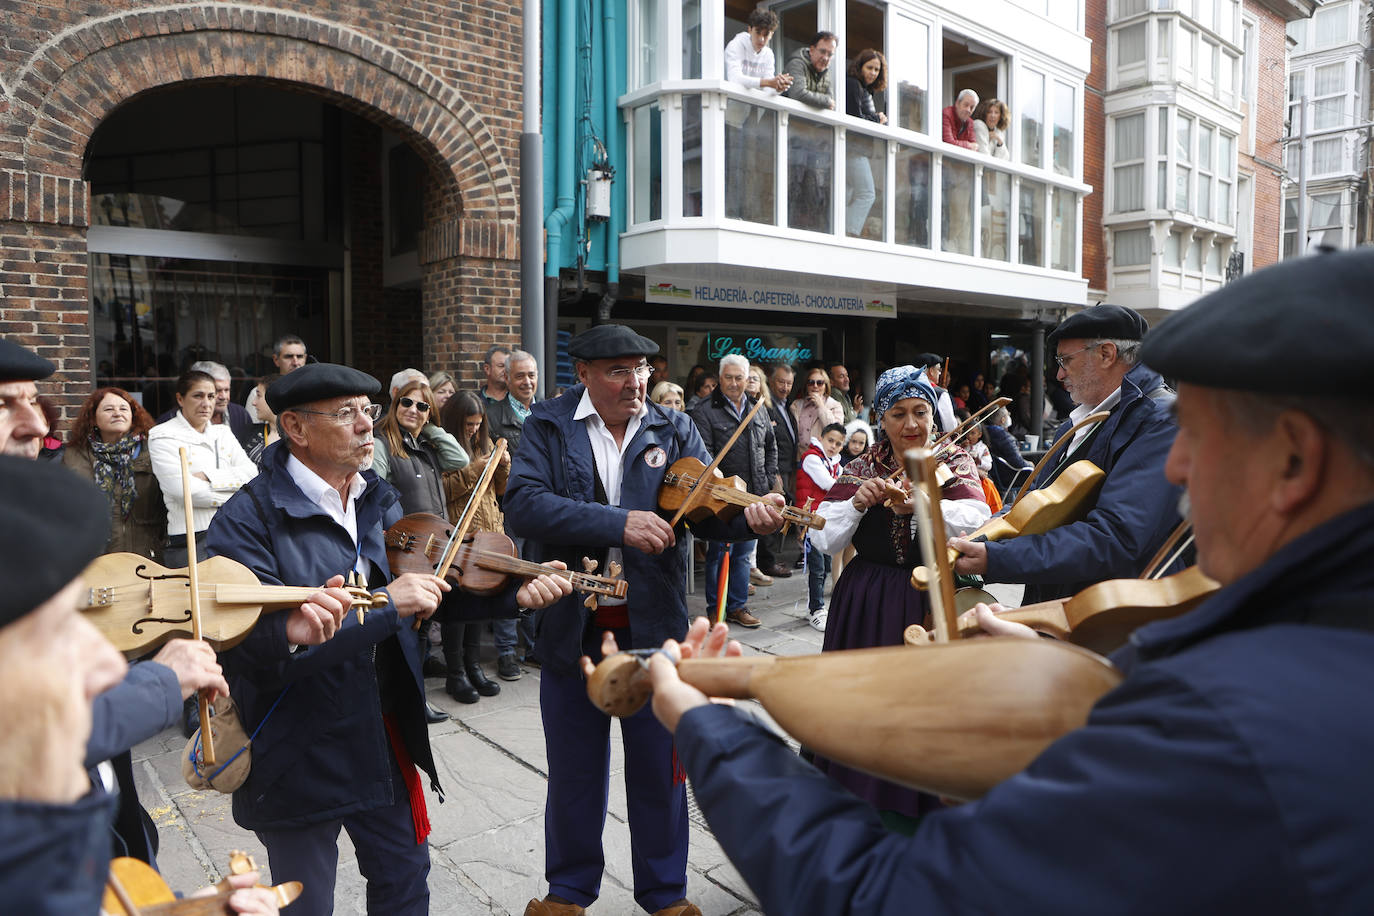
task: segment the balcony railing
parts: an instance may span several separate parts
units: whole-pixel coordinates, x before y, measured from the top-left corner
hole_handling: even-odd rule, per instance
[[[666,229],[716,227],[833,244],[857,250],[1014,267],[1040,274],[1077,277],[1080,271],[1081,198],[1092,189],[1072,177],[985,156],[924,134],[821,110],[712,79],[658,83],[621,98],[629,132],[629,235]]]

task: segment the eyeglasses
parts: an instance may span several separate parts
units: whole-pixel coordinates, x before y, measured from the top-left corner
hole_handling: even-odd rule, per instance
[[[619,367],[606,372],[607,379],[617,382],[622,383],[628,379],[633,372],[637,379],[647,379],[653,374],[653,368],[645,363],[634,367]]]
[[[1066,354],[1054,356],[1054,360],[1061,369],[1067,368],[1067,363],[1070,357],[1082,352],[1093,349],[1101,344],[1093,343],[1084,347]]]
[[[408,397],[401,397],[398,401],[399,405],[404,408],[414,408],[423,413],[429,411],[431,406],[429,403],[414,400]]]
[[[379,404],[369,404],[365,407],[347,406],[333,412],[329,412],[300,408],[290,408],[293,412],[317,415],[332,419],[341,425],[351,425],[356,422],[357,417],[360,413],[375,422],[380,416],[382,409]]]
[[[824,387],[825,383],[824,379],[809,379],[806,383],[808,387],[812,386],[819,387]]]

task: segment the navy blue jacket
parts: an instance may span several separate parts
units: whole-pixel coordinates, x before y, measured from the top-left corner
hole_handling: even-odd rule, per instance
[[[109,825],[114,814],[115,796],[97,788],[73,804],[56,804],[0,799],[0,899],[4,912],[32,916],[72,916],[98,913],[110,859]]]
[[[680,457],[692,456],[709,465],[711,458],[689,416],[651,403],[625,453],[620,507],[597,502],[595,462],[584,421],[572,419],[585,389],[580,383],[555,399],[537,403],[524,425],[520,450],[513,459],[503,506],[509,534],[527,539],[526,554],[538,563],[557,558],[580,571],[582,556],[601,558],[609,546],[621,547],[628,510],[656,510],[658,491],[666,470]],[[627,583],[631,644],[622,648],[659,647],[666,638],[682,639],[689,624],[685,596],[686,540],[679,529],[676,545],[655,556],[628,547],[624,551],[624,577]],[[574,594],[538,613],[536,653],[543,663],[562,673],[574,675],[592,613],[581,604],[585,596]],[[728,524],[710,518],[692,528],[701,536],[720,541],[755,538],[740,514]]]
[[[997,787],[982,800],[928,815],[910,839],[886,831],[875,811],[804,763],[782,743],[735,708],[715,705],[693,709],[681,719],[675,742],[704,814],[726,853],[771,915],[1041,913],[1054,914],[1362,914],[1374,912],[1374,881],[1369,880],[1368,851],[1374,844],[1374,786],[1365,767],[1374,756],[1374,725],[1367,700],[1374,688],[1374,628],[1369,609],[1374,602],[1374,505],[1366,505],[1308,533],[1189,614],[1142,628],[1114,658],[1126,680],[1097,703],[1086,725],[1052,744],[1027,770]]]
[[[106,759],[111,762],[118,791],[118,805],[113,824],[115,854],[131,856],[156,866],[158,836],[155,824],[139,802],[130,751],[137,744],[178,723],[183,711],[180,685],[174,672],[162,664],[146,661],[131,666],[120,683],[94,698],[92,705],[92,728],[87,744],[85,766],[90,770]]]
[[[1044,533],[988,543],[986,579],[991,582],[1027,583],[1023,604],[1074,595],[1090,584],[1109,579],[1136,577],[1180,520],[1177,505],[1183,490],[1164,479],[1164,465],[1176,431],[1168,404],[1148,397],[1162,385],[1161,376],[1143,365],[1136,365],[1122,380],[1120,402],[1087,442],[1062,465],[1052,460],[1032,484],[1034,488],[1046,487],[1063,467],[1085,457],[1107,473],[1093,509],[1080,521]],[[1072,422],[1066,420],[1056,432],[1056,439],[1067,431]]]
[[[243,643],[219,656],[247,732],[263,725],[252,744],[252,764],[248,780],[233,796],[234,821],[248,829],[274,829],[307,825],[390,804],[407,790],[392,780],[390,747],[381,714],[393,712],[411,757],[430,776],[432,789],[440,791],[425,724],[417,635],[391,606],[368,612],[362,626],[351,612],[333,638],[321,645],[291,650],[285,635],[286,613],[265,614]],[[303,494],[286,469],[287,450],[284,439],[268,447],[261,472],[218,510],[205,538],[209,555],[224,555],[251,568],[263,584],[318,585],[353,568],[356,550],[345,530]],[[362,557],[373,566],[368,580],[374,590],[390,579],[382,532],[402,516],[396,490],[369,470],[361,473],[368,486],[355,502]],[[280,696],[276,712],[267,713]]]
[[[991,472],[992,480],[1004,492],[1014,478],[1016,470],[1031,466],[1030,462],[1022,456],[1013,437],[1004,427],[993,423],[989,423],[983,427],[985,441],[992,456],[1002,461],[994,461]]]

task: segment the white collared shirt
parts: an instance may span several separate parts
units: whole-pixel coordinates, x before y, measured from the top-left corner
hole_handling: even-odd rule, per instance
[[[597,473],[607,498],[608,505],[619,506],[623,479],[623,460],[626,448],[630,445],[647,411],[647,403],[642,403],[638,412],[629,419],[621,443],[617,444],[614,437],[592,403],[589,393],[585,390],[572,418],[583,421],[589,437]],[[622,564],[623,550],[619,547],[611,547],[608,551],[606,562],[608,568],[613,563]],[[600,598],[599,603],[605,605],[626,603],[624,599]]]
[[[1090,408],[1081,404],[1074,408],[1069,415],[1070,424],[1076,424],[1093,413],[1112,410],[1121,400],[1121,388],[1119,386],[1097,406]],[[1074,452],[1083,440],[1096,428],[1096,424],[1078,429],[1067,449],[1066,455]]]
[[[302,462],[293,454],[288,457],[286,467],[292,479],[308,499],[319,506],[338,524],[347,532],[356,549],[359,545],[356,509],[356,500],[366,488],[366,482],[358,472],[350,480],[347,505],[343,502],[338,491]],[[354,567],[357,572],[366,576],[366,565],[359,551]]]

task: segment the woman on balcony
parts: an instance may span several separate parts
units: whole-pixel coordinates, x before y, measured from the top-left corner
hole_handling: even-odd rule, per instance
[[[972,122],[978,151],[994,158],[1009,160],[1010,156],[1005,134],[1006,127],[1009,122],[1009,114],[1006,105],[996,98],[981,101],[974,112]]]
[[[887,65],[880,51],[871,48],[861,51],[850,65],[846,82],[848,115],[884,124],[888,123],[885,113],[876,110],[873,93],[886,89]],[[860,237],[875,199],[875,188],[871,164],[863,149],[856,144],[847,152],[847,180],[848,202],[846,206],[846,232],[851,237]],[[853,135],[857,141],[861,135]]]

